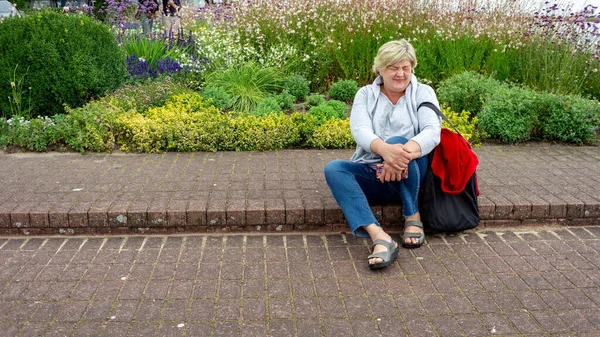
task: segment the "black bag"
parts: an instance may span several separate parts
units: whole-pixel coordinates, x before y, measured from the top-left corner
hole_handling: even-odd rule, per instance
[[[461,231],[474,228],[478,225],[480,220],[478,203],[477,198],[478,192],[476,171],[474,172],[468,181],[463,191],[459,194],[448,194],[442,190],[441,179],[432,172],[431,166],[435,150],[428,154],[428,168],[421,186],[419,197],[419,208],[422,222],[428,227],[438,231],[451,232]],[[435,105],[429,102],[424,102],[417,107],[425,106],[431,108],[443,119],[460,135],[458,131]]]

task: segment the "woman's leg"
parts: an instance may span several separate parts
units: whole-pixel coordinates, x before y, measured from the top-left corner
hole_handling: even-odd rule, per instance
[[[370,202],[380,202],[389,192],[388,188],[377,179],[375,170],[366,165],[342,160],[335,160],[327,164],[325,168],[325,177],[334,197],[342,209],[354,236],[365,238],[369,237],[372,241],[381,240],[392,242],[392,238],[381,228],[371,209]],[[383,252],[387,250],[386,246],[376,245],[373,250],[373,253]],[[370,264],[380,263],[384,261],[379,258],[374,258],[369,260]]]
[[[392,182],[388,183],[391,190],[400,195],[402,200],[403,212],[406,221],[415,220],[421,221],[420,214],[418,208],[418,197],[421,183],[423,180],[428,164],[426,155],[410,162],[408,166],[408,177],[398,182]],[[389,138],[386,142],[390,144],[404,144],[409,140],[404,137],[397,136]],[[409,226],[405,228],[405,233],[421,233],[424,231],[420,228],[415,226]],[[405,243],[417,243],[418,239],[416,238],[408,238]]]

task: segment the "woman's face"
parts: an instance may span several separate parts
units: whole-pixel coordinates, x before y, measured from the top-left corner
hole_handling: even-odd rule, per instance
[[[404,93],[410,82],[412,74],[412,66],[410,60],[403,60],[389,66],[382,70],[380,70],[380,75],[382,76],[385,89],[390,92],[399,93]]]

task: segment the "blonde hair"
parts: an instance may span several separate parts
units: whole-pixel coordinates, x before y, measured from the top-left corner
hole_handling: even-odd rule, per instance
[[[374,61],[372,69],[374,73],[379,74],[379,69],[384,69],[391,65],[404,60],[410,60],[413,69],[418,65],[414,48],[406,39],[401,39],[399,40],[394,40],[386,43],[380,47]]]

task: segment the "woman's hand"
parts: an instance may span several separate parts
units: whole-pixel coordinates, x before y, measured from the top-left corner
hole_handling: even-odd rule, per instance
[[[378,178],[382,183],[386,182],[395,181],[399,181],[402,179],[402,175],[405,169],[399,170],[393,168],[385,163],[383,165],[383,169],[381,173]]]
[[[384,143],[385,145],[381,146],[381,149],[379,153],[385,163],[385,166],[389,167],[392,171],[400,171],[404,170],[412,159],[412,152],[406,145],[400,144],[390,144]]]

